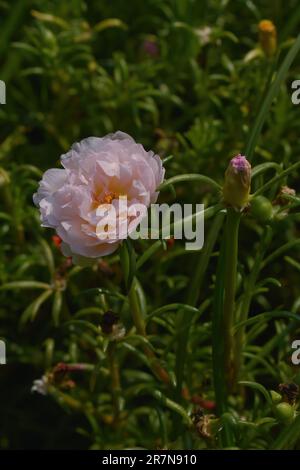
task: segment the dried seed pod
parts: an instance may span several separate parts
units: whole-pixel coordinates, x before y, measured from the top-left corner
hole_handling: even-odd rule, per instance
[[[100,322],[100,325],[103,333],[108,336],[110,340],[116,340],[120,339],[124,336],[126,332],[124,327],[122,323],[120,322],[119,315],[118,315],[112,311],[108,310],[110,311],[105,312]]]
[[[275,205],[285,206],[289,201],[287,197],[284,196],[296,196],[296,192],[294,189],[287,186],[282,186],[273,203]]]
[[[209,439],[213,437],[212,435],[211,424],[211,420],[215,418],[215,416],[211,414],[204,414],[203,410],[200,407],[196,409],[192,415],[192,420],[196,430],[198,434],[204,438],[208,438]]]
[[[119,316],[115,313],[113,311],[109,310],[110,311],[105,312],[100,322],[100,325],[103,332],[104,333],[108,335],[112,333],[114,325],[116,325],[119,321]]]

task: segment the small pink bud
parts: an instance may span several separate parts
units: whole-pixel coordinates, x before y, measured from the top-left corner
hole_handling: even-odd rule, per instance
[[[158,43],[156,37],[152,35],[148,35],[142,44],[142,51],[145,55],[154,59],[154,58],[158,58],[160,54],[160,51]]]
[[[235,208],[241,210],[247,205],[249,198],[251,182],[251,166],[246,157],[241,155],[238,155],[232,158],[227,169],[225,173],[225,179],[223,189],[223,199],[226,204]]]

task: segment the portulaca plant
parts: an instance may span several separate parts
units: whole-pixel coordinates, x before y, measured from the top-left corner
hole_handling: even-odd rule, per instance
[[[299,111],[289,97],[289,85],[296,77],[300,38],[293,39],[294,18],[300,18],[297,2],[279,10],[256,5],[260,2],[213,2],[155,1],[133,2],[114,2],[71,1],[43,2],[23,18],[31,17],[30,27],[22,28],[22,1],[4,20],[1,48],[7,91],[6,105],[1,106],[0,191],[0,342],[6,357],[0,359],[3,374],[0,448],[55,448],[188,450],[221,449],[300,449],[299,383],[300,294],[299,187]],[[159,226],[154,237],[134,236],[154,204],[174,205],[193,204],[192,214],[162,220],[171,229],[168,237]],[[182,222],[196,227],[198,222],[205,223],[203,248],[190,251],[175,233]],[[279,21],[279,35],[273,21],[264,19],[266,10]],[[9,13],[8,2],[1,2],[0,9]],[[15,39],[5,54],[11,36]]]

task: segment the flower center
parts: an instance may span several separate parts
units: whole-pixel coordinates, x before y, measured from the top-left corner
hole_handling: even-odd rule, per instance
[[[104,196],[100,197],[100,194],[95,193],[93,194],[92,209],[95,209],[100,206],[98,205],[107,204],[111,204],[111,202],[119,197],[119,194],[113,191],[109,191],[111,192],[107,192]]]
[[[103,203],[110,204],[112,201],[113,200],[118,198],[119,196],[118,194],[114,192],[112,192],[105,194],[105,195],[102,199],[100,203],[103,204]]]

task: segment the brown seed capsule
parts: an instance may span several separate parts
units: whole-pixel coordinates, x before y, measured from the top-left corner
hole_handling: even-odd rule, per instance
[[[296,401],[299,395],[299,386],[292,382],[290,383],[283,383],[278,386],[279,390],[282,394],[284,401],[292,405],[295,404]]]
[[[103,333],[107,334],[111,334],[113,331],[113,326],[117,324],[119,320],[119,316],[115,313],[114,312],[109,310],[110,311],[105,312],[100,322],[101,330],[102,328]]]
[[[120,320],[118,315],[112,311],[109,311],[105,312],[101,319],[100,324],[102,331],[105,335],[108,335],[110,340],[118,340],[124,337],[126,331],[124,327],[124,326]]]
[[[199,407],[193,412],[192,416],[192,420],[196,430],[198,434],[204,438],[210,438],[212,437],[211,426],[211,420],[216,417],[215,416],[211,414],[204,414],[203,410]]]
[[[296,195],[296,191],[292,188],[290,188],[287,186],[282,186],[273,203],[275,205],[286,206],[289,201],[288,197],[285,196],[290,196],[294,197]]]

